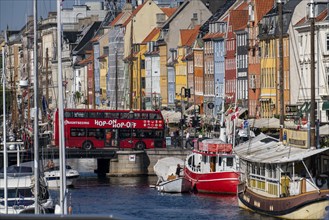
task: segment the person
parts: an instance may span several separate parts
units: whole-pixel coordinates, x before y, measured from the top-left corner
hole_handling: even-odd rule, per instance
[[[176,173],[175,172],[176,176],[176,177],[180,177],[180,173],[182,168],[181,168],[180,164],[177,164]]]
[[[187,148],[189,143],[190,146],[192,144],[188,142],[190,142],[190,134],[188,130],[186,133],[186,134],[185,148]]]
[[[49,160],[47,164],[47,166],[49,169],[54,167],[54,163],[53,160]]]

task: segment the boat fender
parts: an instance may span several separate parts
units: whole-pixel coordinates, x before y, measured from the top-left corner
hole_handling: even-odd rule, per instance
[[[325,177],[323,177],[320,175],[316,177],[316,182],[315,180],[316,186],[321,188],[326,182],[326,181]]]

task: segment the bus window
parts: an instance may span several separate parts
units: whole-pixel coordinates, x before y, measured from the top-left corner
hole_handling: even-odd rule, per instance
[[[89,130],[88,128],[87,135],[89,137],[95,137],[96,135],[96,129],[92,128],[90,128]]]
[[[89,112],[89,118],[104,118],[104,116],[103,112]]]
[[[131,130],[129,129],[121,129],[119,132],[119,138],[121,139],[130,138],[131,136]]]
[[[68,118],[72,117],[72,112],[68,111],[67,110],[64,114],[65,119],[66,118]]]
[[[163,132],[161,131],[155,131],[155,136],[158,138],[163,138]]]
[[[86,136],[86,134],[85,129],[81,128],[71,128],[70,131],[70,135],[73,137],[81,137]]]
[[[114,137],[114,132],[113,134],[112,129],[106,129],[105,136],[105,146],[112,146],[112,141]]]
[[[161,119],[161,115],[158,113],[149,113],[149,119],[153,119],[160,120]]]
[[[141,113],[141,119],[148,119],[148,113]]]
[[[117,119],[121,118],[120,117],[120,113],[118,112],[104,112],[104,118]]]
[[[86,118],[88,114],[86,113],[88,112],[73,112],[73,117],[76,118]]]
[[[134,119],[141,119],[141,114],[139,113],[134,113]]]
[[[120,118],[123,119],[129,119],[130,117],[129,112],[123,112],[122,114],[121,112]]]
[[[96,139],[102,140],[103,138],[104,140],[104,133],[105,135],[104,130],[105,129],[96,129]]]

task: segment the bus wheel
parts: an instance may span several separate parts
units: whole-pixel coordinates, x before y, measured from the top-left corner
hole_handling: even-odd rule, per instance
[[[144,142],[140,141],[141,142],[137,142],[135,146],[135,149],[140,150],[144,150],[146,147]]]
[[[92,142],[88,141],[85,141],[82,146],[83,149],[88,150],[92,149],[93,147],[93,146]]]

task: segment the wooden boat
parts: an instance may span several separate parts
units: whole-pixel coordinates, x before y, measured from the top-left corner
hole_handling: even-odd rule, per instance
[[[154,170],[157,176],[158,176],[158,180],[156,185],[155,187],[159,192],[172,193],[185,193],[190,191],[191,187],[191,182],[186,179],[185,177],[180,175],[180,169],[179,171],[179,175],[176,175],[176,171],[178,163],[179,165],[183,167],[184,161],[178,158],[172,157],[168,157],[160,159],[159,159],[157,163],[154,165]]]
[[[191,181],[193,190],[198,192],[209,193],[213,193],[234,194],[237,192],[237,188],[239,181],[238,163],[238,159],[232,152],[232,144],[226,143],[219,139],[207,139],[200,142],[195,142],[195,147],[191,154],[187,158],[185,165],[184,172],[185,178]]]
[[[280,218],[291,219],[322,219],[326,216],[329,205],[329,180],[328,176],[329,166],[329,148],[316,149],[299,147],[281,142],[274,138],[263,134],[260,134],[251,140],[251,142],[246,142],[234,148],[234,151],[239,157],[241,165],[241,183],[238,188],[238,199],[240,207],[266,215]],[[293,139],[291,138],[287,143],[292,143]],[[301,137],[301,133],[300,135],[292,135],[296,137]],[[295,141],[296,144],[301,141]]]

